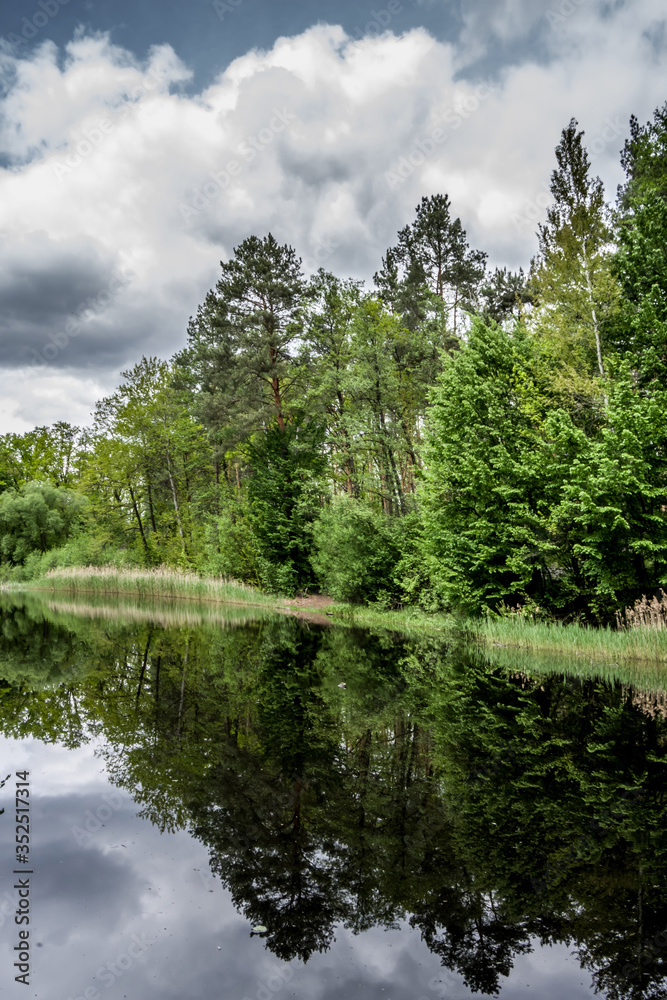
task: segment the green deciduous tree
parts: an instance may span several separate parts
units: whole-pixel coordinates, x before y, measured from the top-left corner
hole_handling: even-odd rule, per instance
[[[199,541],[199,530],[194,514],[194,502],[197,491],[211,482],[213,475],[211,451],[204,430],[187,410],[183,392],[173,387],[173,366],[154,358],[143,358],[141,362],[123,374],[125,381],[112,395],[98,403],[95,416],[95,446],[85,482],[87,492],[97,510],[110,512],[110,528],[123,538],[135,540],[147,560],[191,561]]]
[[[0,494],[0,552],[4,561],[14,565],[21,564],[33,552],[43,553],[65,542],[81,525],[85,504],[84,497],[67,489],[33,483],[28,483],[17,490],[9,489]]]
[[[11,433],[0,437],[0,490],[12,486],[16,488],[27,482],[51,483],[56,486],[76,486],[85,468],[89,444],[89,433],[64,421],[58,421],[51,426],[40,426],[21,434]]]
[[[244,449],[250,469],[247,491],[249,506],[247,517],[257,544],[262,582],[267,589],[284,593],[293,593],[313,585],[315,581],[309,558],[313,523],[321,507],[319,479],[325,466],[322,449],[323,429],[317,422],[294,419],[282,429],[275,423],[253,437]]]
[[[349,602],[376,601],[380,595],[391,601],[398,596],[393,574],[400,557],[400,548],[397,536],[402,533],[396,524],[383,513],[343,496],[323,511],[314,528],[314,547],[311,559],[318,579],[326,593],[338,600]]]
[[[564,130],[556,150],[557,168],[553,171],[550,185],[555,204],[547,211],[547,222],[538,228],[539,252],[532,265],[531,282],[537,294],[539,307],[535,316],[536,328],[559,366],[566,370],[560,376],[584,383],[594,375],[605,378],[602,335],[603,323],[618,306],[619,288],[611,272],[611,238],[610,221],[601,180],[590,176],[590,161],[583,143],[583,132],[577,130],[577,121],[573,118]]]

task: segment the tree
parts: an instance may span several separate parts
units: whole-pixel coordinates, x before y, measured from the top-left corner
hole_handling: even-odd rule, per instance
[[[403,316],[407,325],[412,329],[426,318],[435,298],[446,315],[451,315],[451,334],[455,339],[460,333],[460,313],[472,306],[485,268],[486,254],[470,248],[460,218],[451,219],[451,204],[447,194],[424,197],[416,210],[416,220],[399,231],[397,245],[386,252],[382,268],[375,276],[375,281],[384,300]]]
[[[189,327],[187,348],[174,359],[194,391],[195,409],[217,443],[222,454],[265,424],[275,420],[280,432],[285,431],[295,387],[296,371],[293,356],[293,346],[301,328],[301,309],[305,286],[300,260],[290,246],[280,246],[270,233],[266,238],[249,237],[236,247],[231,261],[221,263],[222,273],[215,290],[209,293]]]
[[[58,421],[51,426],[40,426],[21,434],[8,434],[0,438],[0,488],[11,486],[15,488],[32,481],[52,484],[56,486],[75,486],[84,472],[90,442],[88,432],[64,421]]]
[[[322,452],[323,428],[315,421],[295,419],[281,429],[276,421],[264,431],[258,432],[244,448],[250,471],[247,487],[249,507],[246,515],[256,541],[260,562],[261,581],[266,588],[275,592],[292,594],[313,585],[315,581],[309,558],[313,523],[320,509],[320,491],[317,480],[323,471],[324,457]]]
[[[34,552],[43,553],[66,542],[81,524],[85,501],[82,496],[64,488],[28,483],[17,490],[9,489],[0,494],[0,550],[3,560],[15,565],[23,563],[28,555]]]
[[[341,479],[349,495],[358,497],[360,492],[360,457],[358,446],[359,415],[355,408],[352,381],[355,358],[351,334],[353,320],[361,298],[360,282],[343,281],[321,269],[310,281],[307,309],[305,317],[302,348],[299,355],[299,363],[304,373],[305,401],[306,408],[326,421],[329,452],[334,491]]]
[[[392,580],[393,572],[400,558],[400,550],[389,520],[386,516],[346,497],[341,497],[322,512],[314,528],[314,543],[311,561],[324,591],[335,599],[346,602],[360,602],[376,600],[380,594],[391,599],[396,597],[396,587]]]
[[[173,367],[163,360],[144,357],[141,362],[122,374],[125,381],[114,393],[97,404],[95,416],[95,447],[85,482],[93,504],[113,512],[113,518],[119,530],[136,538],[147,560],[166,559],[191,561],[197,541],[192,505],[198,489],[210,482],[213,473],[210,448],[203,429],[190,414],[185,404],[184,393],[173,386]],[[176,540],[177,552],[172,551]]]
[[[472,613],[545,591],[549,550],[546,526],[548,507],[543,474],[536,459],[543,405],[532,378],[530,345],[520,329],[511,334],[475,318],[465,347],[448,359],[431,397],[432,406],[428,416],[424,479],[420,491],[423,515],[425,557],[429,562],[431,577],[446,606]]]
[[[626,140],[620,162],[626,171],[626,184],[619,188],[619,203],[621,208],[627,210],[655,195],[667,201],[667,101],[662,107],[655,110],[652,121],[641,127],[636,116],[632,115],[630,121],[630,138]]]
[[[622,158],[627,177],[626,184],[619,191],[618,248],[614,261],[614,269],[623,290],[622,308],[613,327],[612,336],[618,349],[628,353],[643,385],[665,385],[667,370],[667,104],[655,112],[653,120],[641,128],[634,116],[631,120],[631,136],[626,142]]]
[[[547,221],[538,230],[539,254],[532,264],[531,282],[538,296],[537,329],[560,364],[572,370],[576,377],[590,378],[596,370],[601,379],[605,376],[602,340],[602,323],[617,307],[620,290],[611,272],[611,233],[602,182],[599,178],[591,178],[589,156],[583,144],[583,131],[577,131],[577,121],[573,118],[564,130],[556,150],[557,168],[553,171],[550,185],[555,204],[547,211]]]
[[[515,272],[510,271],[506,268],[496,268],[494,272],[489,274],[486,282],[479,290],[480,303],[478,309],[480,315],[487,321],[491,320],[497,323],[501,323],[507,320],[521,322],[527,307],[532,305],[534,301],[534,296],[529,282],[522,268]]]
[[[612,621],[615,611],[632,603],[642,593],[647,593],[667,584],[667,516],[663,505],[667,476],[667,394],[664,390],[647,395],[636,387],[627,364],[616,363],[608,382],[609,397],[605,424],[596,438],[587,438],[562,410],[550,414],[546,421],[542,460],[545,478],[559,486],[551,501],[550,530],[558,555],[558,563],[566,575],[560,587],[570,580],[570,596],[586,608],[593,620]]]

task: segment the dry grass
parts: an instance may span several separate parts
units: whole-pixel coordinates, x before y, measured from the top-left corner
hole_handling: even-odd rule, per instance
[[[147,570],[123,570],[113,567],[73,567],[51,570],[45,577],[24,585],[23,590],[57,592],[72,594],[93,594],[137,596],[142,598],[187,600],[266,607],[275,607],[276,598],[262,593],[249,586],[221,578],[207,578],[165,567]]]
[[[667,629],[667,594],[661,589],[659,598],[655,596],[650,600],[644,595],[632,608],[626,608],[624,612],[616,615],[618,629],[640,629],[663,630]]]

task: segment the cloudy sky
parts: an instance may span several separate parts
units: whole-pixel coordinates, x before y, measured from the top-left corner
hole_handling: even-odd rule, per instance
[[[399,228],[410,220],[422,195],[447,191],[474,247],[486,250],[493,265],[527,266],[535,248],[535,229],[548,201],[548,182],[560,131],[574,115],[584,130],[595,170],[604,180],[610,200],[622,178],[619,157],[632,112],[644,122],[667,98],[665,9],[660,0],[378,0],[374,6],[363,0],[143,0],[14,0],[0,8],[0,432],[19,431],[60,419],[87,425],[95,401],[119,383],[119,372],[147,354],[168,357],[184,343],[187,320],[217,278],[220,263],[246,235],[271,233],[296,247],[308,272],[322,264],[336,273],[370,279]]]

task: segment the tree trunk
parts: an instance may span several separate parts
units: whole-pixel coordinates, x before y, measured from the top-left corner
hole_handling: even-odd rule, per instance
[[[133,509],[137,520],[142,541],[146,554],[150,556],[150,552],[144,531],[142,522],[136,501],[133,490],[130,484],[127,484],[132,502]]]
[[[584,252],[584,268],[593,324],[595,338],[598,366],[601,377],[605,378],[605,372],[602,355],[599,328],[594,301],[592,285],[588,260]]]
[[[168,443],[166,446],[167,468],[170,484],[177,523],[179,534],[182,544],[184,554],[187,559],[187,551],[184,533],[181,518],[175,481],[173,475],[169,447]]]
[[[157,531],[155,518],[150,480],[148,473],[146,473],[146,478],[148,502],[151,525],[154,533],[158,532]]]

